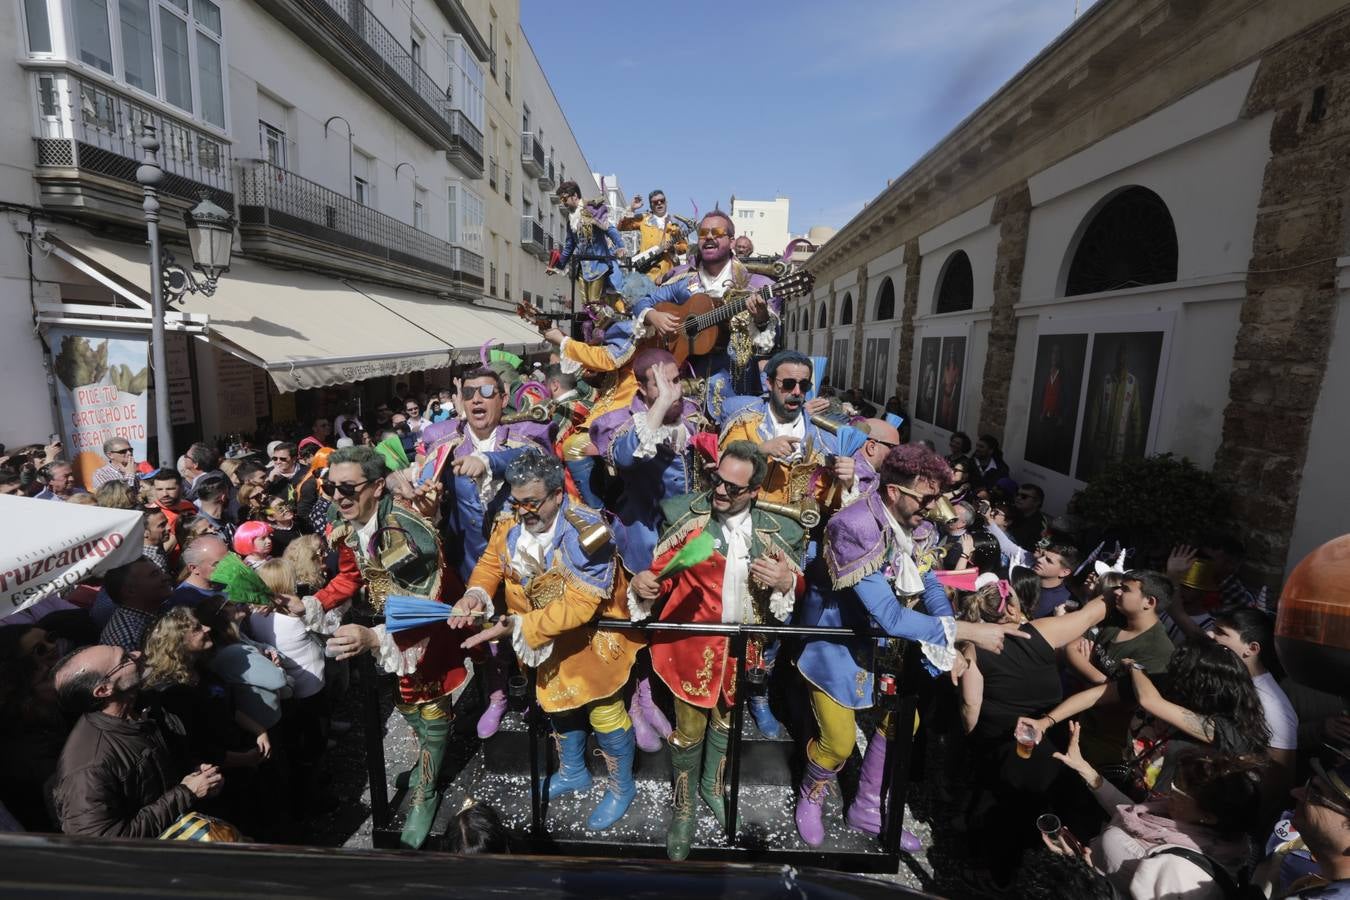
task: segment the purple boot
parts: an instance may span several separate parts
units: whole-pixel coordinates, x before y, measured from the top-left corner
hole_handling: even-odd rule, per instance
[[[832,770],[819,766],[811,760],[808,753],[805,772],[799,788],[795,813],[796,826],[800,836],[805,843],[813,848],[822,845],[825,836],[822,818],[824,801],[831,785],[835,783],[838,770]]]
[[[663,742],[643,715],[639,703],[636,690],[627,709],[632,725],[636,746],[644,752],[658,752],[661,748]]]
[[[861,767],[857,794],[846,815],[846,824],[853,830],[879,836],[883,826],[882,801],[881,793],[890,741],[879,730],[869,743]],[[902,830],[901,849],[911,854],[919,851],[923,845],[919,838],[907,830]]]
[[[480,739],[486,740],[498,731],[502,718],[508,707],[506,692],[505,653],[496,643],[489,644],[490,654],[486,667],[488,685],[490,690],[489,703],[477,722],[477,734]]]
[[[668,740],[673,730],[671,724],[653,698],[649,677],[643,677],[638,680],[634,694],[634,706],[640,715],[662,741]]]

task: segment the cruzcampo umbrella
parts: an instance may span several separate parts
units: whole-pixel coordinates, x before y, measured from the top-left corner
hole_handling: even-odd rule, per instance
[[[410,461],[407,456],[401,442],[397,436],[390,435],[375,446],[375,450],[384,460],[391,471],[399,471],[410,465]]]
[[[216,565],[210,577],[210,581],[223,587],[225,596],[229,601],[251,605],[271,606],[273,595],[256,571],[245,562],[236,554],[231,552],[226,554]]]
[[[693,567],[710,558],[714,551],[714,538],[704,529],[699,534],[688,540],[685,544],[669,561],[658,575],[659,580],[670,577]]]

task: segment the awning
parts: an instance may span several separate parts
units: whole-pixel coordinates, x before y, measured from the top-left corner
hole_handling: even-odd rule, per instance
[[[480,347],[489,340],[500,342],[498,346],[518,352],[538,348],[544,344],[541,334],[519,317],[502,311],[441,299],[428,294],[356,282],[347,283],[389,310],[418,325],[428,332],[455,348],[457,360],[467,364],[478,359]]]
[[[188,293],[178,305],[183,312],[207,319],[205,331],[211,343],[266,370],[282,392],[351,383],[375,377],[402,374],[450,366],[454,361],[454,344],[338,279],[296,270],[284,269],[236,256],[211,297]],[[73,229],[62,232],[52,243],[79,258],[82,269],[122,293],[133,292],[142,301],[148,300],[149,274],[145,246],[98,238]],[[186,263],[187,249],[180,249],[179,260]]]

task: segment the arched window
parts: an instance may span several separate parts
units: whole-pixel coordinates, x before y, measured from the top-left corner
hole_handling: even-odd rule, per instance
[[[853,303],[851,293],[846,293],[841,306],[840,321],[840,325],[848,325],[852,324],[853,318]]]
[[[948,313],[969,310],[973,307],[973,273],[968,255],[963,251],[956,251],[945,262],[939,280],[935,309],[935,313]]]
[[[893,283],[890,278],[885,278],[877,295],[874,321],[882,321],[894,318],[895,312],[895,293]]]
[[[794,333],[798,330],[799,312],[794,311],[791,317],[791,329]]]
[[[819,312],[817,326],[818,328],[823,329],[827,327],[827,307],[826,303],[822,302]]]
[[[1095,212],[1082,232],[1071,261],[1065,288],[1065,297],[1170,282],[1177,280],[1178,260],[1178,244],[1173,220],[1165,203],[1156,193],[1144,187],[1133,186],[1116,193]]]

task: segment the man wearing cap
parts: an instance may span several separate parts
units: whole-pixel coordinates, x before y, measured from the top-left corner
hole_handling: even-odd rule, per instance
[[[1253,872],[1252,882],[1264,890],[1273,885],[1269,896],[1294,900],[1344,900],[1350,896],[1350,763],[1342,759],[1340,765],[1328,769],[1317,759],[1311,761],[1312,775],[1304,786],[1292,792],[1297,802],[1291,817],[1278,823],[1268,847],[1270,854]]]
[[[114,437],[103,441],[103,452],[108,461],[107,464],[94,471],[92,475],[92,485],[95,490],[110,482],[121,481],[135,492],[139,488],[137,466],[131,444],[124,438]]]

